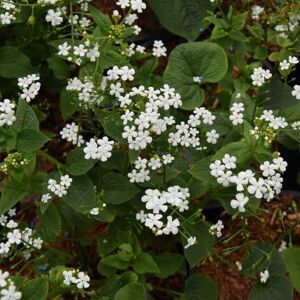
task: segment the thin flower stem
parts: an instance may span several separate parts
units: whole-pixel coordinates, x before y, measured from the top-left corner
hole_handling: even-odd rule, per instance
[[[64,169],[64,165],[56,159],[46,152],[42,150],[38,150],[37,153],[38,155],[43,157],[50,162],[56,166],[57,166],[58,169]]]

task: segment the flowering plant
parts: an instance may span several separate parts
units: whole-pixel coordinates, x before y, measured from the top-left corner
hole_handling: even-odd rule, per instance
[[[0,204],[1,239],[0,244],[0,299],[108,299],[121,300],[164,299],[163,293],[175,299],[217,299],[218,287],[209,276],[191,271],[210,261],[219,260],[241,276],[252,279],[253,285],[248,299],[293,299],[293,289],[299,292],[299,248],[293,246],[295,231],[300,224],[296,201],[291,206],[297,218],[289,227],[285,226],[283,213],[276,212],[284,227],[283,233],[270,240],[250,239],[250,223],[270,211],[268,204],[283,190],[283,176],[289,167],[279,149],[299,149],[300,135],[300,86],[295,80],[299,51],[299,3],[282,4],[282,13],[272,6],[265,8],[247,2],[243,8],[206,1],[190,0],[192,11],[185,9],[186,1],[147,1],[160,21],[169,31],[188,40],[177,45],[169,54],[162,40],[154,40],[150,49],[137,41],[142,28],[135,24],[139,16],[149,9],[143,0],[115,0],[116,9],[110,15],[99,10],[87,0],[1,0],[0,8],[0,100],[1,193]],[[209,219],[205,216],[209,205],[217,202],[226,218]],[[172,275],[181,284],[174,290],[163,286]],[[227,256],[242,250],[244,260],[232,263]],[[239,221],[234,234],[227,232],[230,224]],[[221,252],[216,250],[217,245],[224,245]]]

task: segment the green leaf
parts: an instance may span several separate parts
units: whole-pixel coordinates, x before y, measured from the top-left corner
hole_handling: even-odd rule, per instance
[[[207,15],[207,11],[211,9],[211,5],[210,1],[206,0],[175,0],[165,0],[161,1],[153,0],[148,0],[151,7],[154,11],[158,18],[161,23],[166,29],[175,34],[183,37],[190,41],[195,40],[199,35],[201,31],[203,24],[202,19]]]
[[[156,275],[162,278],[166,278],[172,275],[178,271],[182,266],[184,261],[184,257],[181,255],[166,252],[160,255],[156,255],[155,254],[154,259],[160,270],[160,274]]]
[[[266,283],[261,283],[259,282],[254,285],[249,295],[249,296],[248,300],[292,300],[293,296],[293,292],[291,283],[288,278],[282,275],[280,276],[270,276],[267,281]]]
[[[90,5],[89,7],[89,11],[91,14],[97,25],[97,33],[99,33],[102,35],[108,35],[112,24],[110,18],[104,14],[98,9]]]
[[[62,59],[57,56],[52,56],[47,59],[47,62],[49,67],[53,72],[54,75],[59,79],[65,79],[69,78],[70,72],[70,68],[68,64]]]
[[[132,283],[122,287],[116,294],[114,298],[114,300],[144,300],[145,298],[145,293],[146,295],[145,289],[143,285],[139,283]]]
[[[213,182],[215,181],[213,177],[210,175],[210,171],[209,166],[211,163],[211,157],[207,157],[198,161],[197,160],[187,172],[200,181],[206,183]]]
[[[39,128],[39,122],[37,117],[30,105],[24,100],[23,99],[19,99],[17,108],[16,113],[16,121],[12,126],[15,131],[19,131],[22,129],[33,129],[38,130]]]
[[[91,180],[86,174],[82,176],[74,177],[70,187],[69,187],[67,195],[63,197],[65,203],[71,207],[76,211],[80,213],[85,213],[89,212],[92,208],[96,207],[96,193],[93,184]]]
[[[171,53],[169,57],[169,61],[164,74],[164,81],[175,89],[181,94],[183,102],[183,108],[190,110],[202,104],[204,100],[204,94],[198,83],[194,83],[193,76],[199,76],[203,77],[203,82],[217,82],[221,80],[226,73],[228,65],[226,55],[223,49],[216,44],[208,42],[190,42],[192,43],[179,44]]]
[[[133,268],[136,273],[142,273],[140,274],[147,273],[160,273],[160,270],[156,263],[150,254],[146,253],[140,253],[134,261],[133,264]]]
[[[53,239],[59,235],[61,228],[61,217],[58,210],[55,205],[52,202],[43,214],[39,214],[39,219],[41,223],[40,227],[39,228],[39,232],[45,240],[49,240]]]
[[[48,137],[39,131],[38,131],[34,129],[23,129],[18,133],[17,137],[16,146],[19,151],[28,152],[36,151],[37,150],[43,147],[44,144],[48,141],[49,141]]]
[[[76,147],[69,152],[67,156],[66,165],[66,170],[68,174],[76,176],[85,174],[96,164],[97,160],[89,159],[85,159],[84,156],[83,148]]]
[[[1,47],[0,50],[0,76],[7,78],[16,78],[24,76],[34,72],[35,70],[31,65],[30,60],[27,56],[14,47]]]
[[[280,110],[279,115],[286,118],[287,121],[290,122],[299,121],[300,119],[300,103],[297,103],[296,105]],[[299,101],[298,99],[297,101]]]
[[[125,202],[131,199],[139,193],[139,189],[133,184],[125,177],[119,174],[112,172],[106,173],[103,179],[104,198],[105,202],[111,203],[114,204],[120,204]]]
[[[63,118],[66,120],[74,114],[77,109],[77,106],[73,98],[72,94],[65,90],[64,89],[61,93],[60,98],[60,107]]]
[[[300,279],[299,281],[300,275],[300,248],[295,247],[291,247],[286,249],[281,253],[288,271],[292,282],[295,289],[300,293]]]
[[[216,300],[217,298],[218,291],[216,286],[209,276],[196,274],[188,278],[185,282],[185,296],[187,300]]]
[[[203,259],[207,257],[210,250],[211,250],[214,243],[214,237],[210,234],[208,230],[208,226],[203,222],[193,225],[188,224],[184,225],[185,230],[192,236],[195,236],[197,240],[197,243],[184,250],[185,257],[186,257],[191,267],[193,267],[200,263]],[[184,244],[186,244],[186,241],[184,241]]]
[[[22,300],[43,300],[47,299],[48,289],[49,288],[48,284],[48,280],[45,278],[38,278],[29,281],[25,283],[21,291],[22,293]]]

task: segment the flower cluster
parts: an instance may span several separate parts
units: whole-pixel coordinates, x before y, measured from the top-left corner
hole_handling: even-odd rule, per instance
[[[163,165],[167,165],[171,163],[174,159],[174,157],[170,154],[164,154],[161,159],[158,155],[156,155],[148,160],[144,158],[139,157],[135,160],[134,165],[134,169],[129,173],[128,174],[129,179],[130,177],[130,182],[135,183],[133,182],[140,183],[146,182],[150,180],[150,171],[147,167],[151,169],[151,170],[155,170],[159,169]]]
[[[41,87],[41,83],[39,82],[40,78],[39,74],[32,74],[21,78],[18,78],[18,86],[22,89],[21,98],[27,101],[28,103],[36,97]]]
[[[26,166],[29,162],[29,160],[23,156],[25,155],[19,152],[15,152],[13,153],[9,153],[7,156],[0,165],[0,170],[5,173],[9,173],[9,170],[13,169],[17,169],[21,167]]]
[[[293,56],[289,56],[287,60],[285,59],[281,62],[279,63],[280,67],[280,70],[284,71],[289,69],[292,66],[290,65],[294,65],[298,64],[299,61],[297,57]]]
[[[295,130],[300,130],[300,121],[296,121],[292,123],[291,122],[291,127]]]
[[[287,163],[280,157],[274,158],[272,162],[266,161],[259,166],[262,173],[260,177],[257,178],[255,173],[251,170],[240,171],[237,175],[234,175],[232,171],[236,168],[236,157],[225,154],[222,160],[217,160],[210,164],[211,175],[216,178],[217,182],[225,187],[235,184],[237,192],[235,199],[231,200],[231,206],[233,209],[237,209],[241,212],[245,211],[245,206],[249,201],[247,194],[252,195],[257,199],[261,199],[263,198],[269,201],[274,198],[275,195],[281,193],[283,179],[281,173],[286,172]]]
[[[152,53],[153,53],[153,56],[159,57],[166,56],[167,54],[166,52],[167,50],[162,41],[160,40],[156,40],[158,41],[154,41]]]
[[[137,12],[138,13],[142,13],[146,8],[146,4],[141,0],[119,0],[115,3],[123,9],[129,8],[133,11]]]
[[[42,249],[43,240],[39,237],[34,237],[35,234],[31,228],[27,227],[23,229],[19,228],[19,224],[11,218],[16,215],[16,209],[10,209],[7,214],[0,215],[0,225],[5,228],[1,233],[3,236],[0,243],[0,255],[3,257],[7,257],[11,251],[15,250],[15,246],[23,245],[27,249],[23,253],[25,259],[29,259],[31,255],[29,251],[36,249]]]
[[[59,197],[62,197],[66,195],[69,188],[70,187],[73,180],[71,179],[69,175],[65,175],[60,177],[60,181],[59,184],[56,180],[52,179],[49,179],[48,182],[48,190],[52,192],[55,195]],[[42,202],[47,202],[50,198],[49,199],[50,195],[48,194],[46,194],[42,196]]]
[[[79,136],[79,126],[73,122],[70,124],[66,124],[65,126],[60,133],[61,137],[74,145],[81,146],[84,142],[83,138],[80,134]]]
[[[257,5],[253,5],[251,8],[251,18],[254,20],[258,20],[260,16],[264,11],[264,8],[261,6]]]
[[[243,112],[245,108],[243,103],[233,103],[233,104],[230,108],[231,116],[230,114],[229,118],[234,126],[241,124],[243,124],[244,120]]]
[[[81,271],[75,270],[69,270],[67,271],[63,271],[63,274],[64,278],[63,283],[68,286],[69,286],[73,284],[79,289],[87,289],[90,285],[90,277],[85,273]]]
[[[200,134],[199,127],[201,124],[212,125],[216,117],[209,111],[203,107],[199,108],[195,108],[193,112],[194,113],[189,116],[189,120],[186,122],[182,122],[175,126],[176,130],[175,132],[171,132],[169,135],[168,141],[170,145],[175,146],[180,145],[184,147],[193,147],[197,149],[200,145]],[[215,144],[220,135],[214,129],[206,133],[207,143]]]
[[[157,235],[165,234],[168,235],[171,233],[175,235],[177,234],[179,230],[180,222],[177,218],[173,219],[172,215],[167,215],[167,223],[164,224],[163,219],[162,221],[163,215],[160,213],[166,213],[171,207],[175,211],[184,212],[182,211],[188,210],[188,199],[190,195],[188,188],[182,188],[178,186],[171,186],[165,191],[161,192],[156,189],[147,189],[144,196],[140,199],[145,204],[145,208],[151,211],[151,213],[146,213],[142,210],[136,214],[136,219],[138,220],[151,230]]]
[[[108,160],[107,159],[111,157],[112,153],[111,153],[113,148],[114,142],[109,140],[108,137],[105,136],[101,139],[96,140],[92,138],[89,142],[86,143],[86,145],[83,150],[85,154],[85,159],[99,159],[103,162]]]
[[[112,69],[108,70],[107,75],[107,79],[110,80],[119,80],[119,79],[123,81],[133,81],[134,79],[135,72],[134,68],[130,68],[127,66],[120,67],[114,66]],[[112,93],[114,94],[119,97],[120,93]],[[112,91],[112,88],[111,89]]]
[[[261,283],[266,283],[270,275],[268,270],[264,270],[263,272],[260,272],[260,279]]]
[[[291,93],[292,95],[296,97],[297,100],[300,100],[300,85],[294,85],[293,90]]]
[[[66,87],[66,90],[74,93],[79,101],[78,105],[84,108],[88,108],[98,103],[101,99],[92,81],[89,77],[85,77],[83,81],[76,77],[75,77],[71,79],[70,78]]]
[[[79,44],[74,45],[70,45],[67,41],[63,43],[58,46],[58,53],[57,53],[59,56],[66,57],[69,62],[73,62],[79,66],[86,60],[91,62],[95,62],[100,55],[99,46],[100,45],[96,42],[94,43],[89,40],[85,40],[85,41]]]
[[[16,120],[15,113],[15,104],[11,102],[12,101],[8,99],[4,99],[1,103],[0,101],[0,127],[4,126],[5,125],[11,126]]]
[[[3,300],[18,300],[22,298],[22,294],[19,290],[18,292],[14,282],[8,277],[10,276],[9,272],[5,271],[2,271],[0,268],[0,298]]]
[[[278,117],[275,116],[273,111],[271,110],[264,110],[260,117],[255,118],[254,122],[255,126],[250,132],[258,140],[261,136],[262,137],[266,146],[270,145],[275,138],[276,138],[277,132],[278,130],[286,128],[288,125],[285,118],[280,116]]]
[[[15,21],[16,19],[15,15],[17,10],[16,11],[16,6],[14,2],[11,0],[7,0],[9,1],[4,1],[1,3],[0,4],[0,8],[3,9],[2,13],[0,13],[0,24],[4,25],[8,25]]]
[[[217,237],[221,237],[222,235],[222,229],[224,229],[224,226],[222,221],[220,220],[219,219],[217,223],[212,225],[211,227],[210,225],[209,231],[212,235],[216,235]]]
[[[152,141],[151,133],[155,133],[156,135],[160,135],[167,130],[167,127],[175,123],[174,116],[164,116],[165,112],[169,110],[172,107],[177,108],[182,105],[181,97],[175,90],[167,85],[164,85],[163,88],[157,89],[150,87],[146,90],[143,85],[137,88],[135,86],[129,93],[124,96],[119,96],[118,98],[121,107],[127,107],[127,108],[121,118],[123,120],[124,130],[121,136],[128,141],[129,148],[134,150],[145,149]],[[145,98],[146,98],[145,109],[139,112],[137,116],[135,114],[135,104],[131,105],[133,102],[132,98],[137,96]]]
[[[265,82],[266,79],[270,79],[272,76],[271,72],[268,70],[262,69],[264,68],[258,67],[260,68],[254,68],[253,73],[252,75],[251,73],[252,84],[255,86],[262,86]]]
[[[53,26],[53,27],[58,26],[62,24],[64,20],[63,17],[63,15],[66,11],[66,7],[59,7],[55,9],[57,10],[51,9],[50,8],[47,12],[46,17],[45,15],[45,20]]]

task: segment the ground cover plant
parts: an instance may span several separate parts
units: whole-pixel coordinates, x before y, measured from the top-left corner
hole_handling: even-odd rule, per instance
[[[299,153],[300,133],[300,100],[299,59],[300,1],[248,1],[226,2],[195,0],[184,1],[132,0],[101,1],[73,0],[0,0],[0,120],[1,178],[0,217],[0,299],[11,300],[76,299],[115,300],[172,299],[200,300],[221,299],[280,300],[299,299],[300,287],[300,198],[283,193],[286,180],[297,180],[297,174],[290,175],[291,166],[298,171],[299,161],[287,162],[290,153]],[[164,42],[160,37],[143,40],[143,18],[147,13],[165,28],[171,38]],[[223,287],[234,278],[237,289],[231,293]]]

